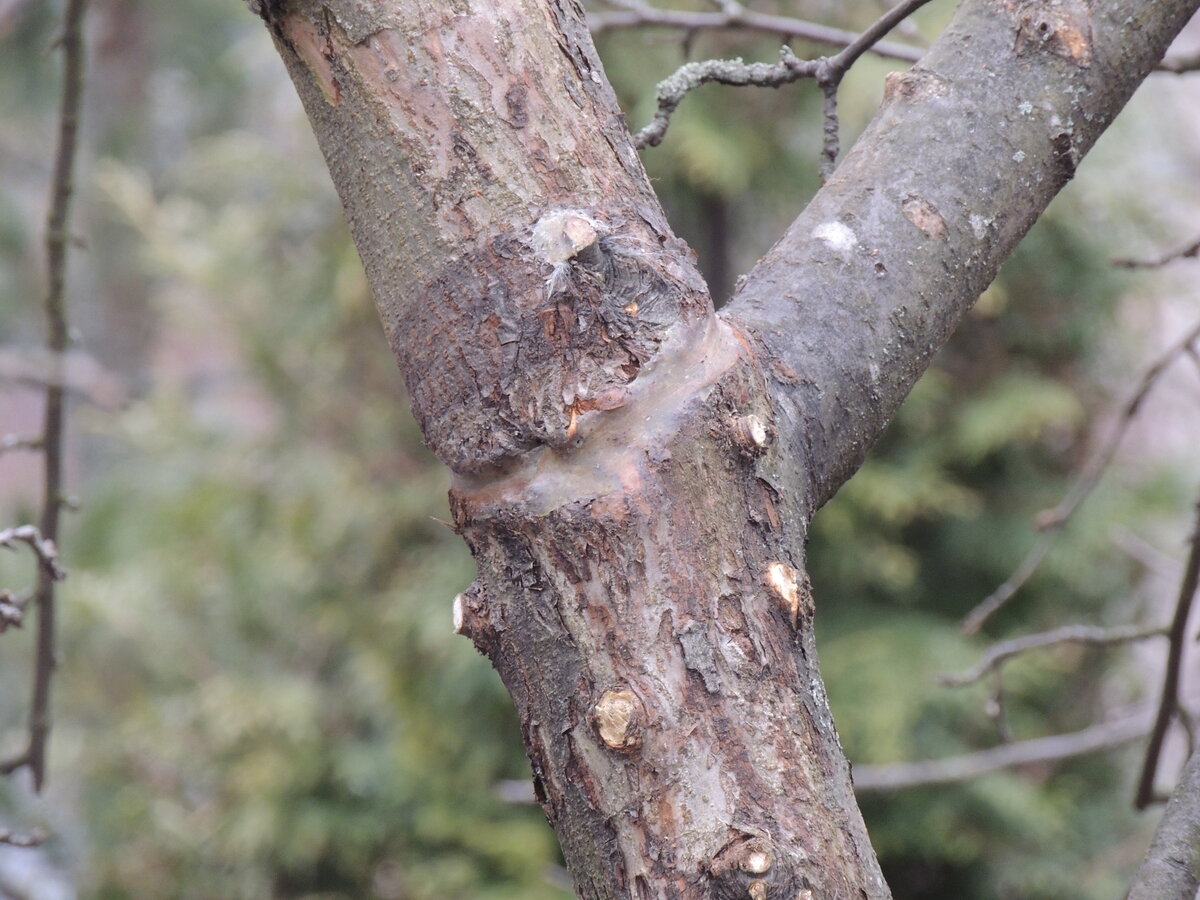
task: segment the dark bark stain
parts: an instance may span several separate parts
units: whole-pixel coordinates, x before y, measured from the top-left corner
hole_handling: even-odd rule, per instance
[[[505,92],[505,100],[507,111],[507,121],[515,128],[523,128],[528,124],[529,118],[527,107],[527,100],[528,90],[524,84],[514,84]]]
[[[1031,51],[1044,50],[1068,59],[1081,68],[1090,67],[1092,59],[1092,12],[1090,0],[1056,0],[1048,3],[1043,0],[1028,0],[1018,8],[1018,23],[1014,49],[1018,55]]]

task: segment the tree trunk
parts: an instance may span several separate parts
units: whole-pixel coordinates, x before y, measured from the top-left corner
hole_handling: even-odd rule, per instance
[[[650,188],[574,0],[260,0],[251,4],[272,29],[325,153],[427,442],[454,473],[451,510],[478,563],[477,581],[454,601],[455,626],[492,660],[517,704],[538,793],[582,898],[881,898],[889,896],[859,814],[818,669],[803,551],[810,516],[854,470],[930,358],[1200,2],[1041,3],[969,0],[927,57],[907,74],[891,76],[879,116],[827,185],[717,317],[690,250],[673,235]]]

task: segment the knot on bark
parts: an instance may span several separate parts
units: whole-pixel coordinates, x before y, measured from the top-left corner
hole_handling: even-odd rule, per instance
[[[1082,68],[1090,66],[1092,55],[1092,39],[1091,14],[1087,4],[1081,0],[1058,0],[1052,4],[1038,1],[1033,3],[1027,2],[1023,5],[1019,14],[1015,50],[1019,55],[1029,49],[1044,49],[1054,54],[1069,59]]]
[[[716,900],[793,900],[807,885],[805,879],[797,874],[791,860],[786,857],[782,850],[766,837],[743,835],[733,840],[717,853],[709,867],[712,885],[712,897]]]

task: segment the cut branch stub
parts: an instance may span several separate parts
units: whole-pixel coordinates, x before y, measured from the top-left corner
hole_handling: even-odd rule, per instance
[[[715,856],[710,868],[713,887],[713,896],[721,900],[764,900],[776,897],[792,899],[805,885],[803,877],[797,878],[790,865],[776,860],[777,849],[771,840],[761,836],[743,836],[732,841]],[[805,861],[806,855],[801,852],[799,858]]]
[[[592,719],[598,734],[608,748],[619,753],[632,753],[642,744],[642,729],[646,718],[644,709],[634,693],[628,688],[622,687],[606,690],[592,708]]]

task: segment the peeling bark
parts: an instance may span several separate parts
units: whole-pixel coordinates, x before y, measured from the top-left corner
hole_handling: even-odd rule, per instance
[[[933,353],[1198,2],[1037,4],[971,0],[922,64],[891,79],[880,116],[822,193],[748,279],[725,317],[717,317],[690,250],[672,234],[638,159],[573,0],[257,0],[322,144],[427,442],[454,474],[450,508],[477,562],[478,578],[454,603],[454,626],[494,662],[519,711],[538,798],[558,834],[576,889],[582,898],[885,898],[889,896],[863,826],[818,669],[803,551],[810,515],[853,470]]]

